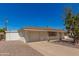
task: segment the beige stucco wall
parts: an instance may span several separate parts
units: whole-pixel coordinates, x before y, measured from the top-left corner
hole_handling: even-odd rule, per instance
[[[25,40],[25,42],[33,42],[38,41],[51,40],[59,40],[60,36],[60,34],[58,32],[56,36],[49,36],[47,31],[21,31],[23,32],[19,32],[21,33],[21,38],[22,36]],[[64,35],[64,33],[62,33],[62,38]]]
[[[40,40],[48,40],[49,39],[48,32],[40,32]]]
[[[47,40],[48,38],[48,33],[44,31],[43,32],[41,31],[24,31],[24,33],[22,33],[24,38],[25,38],[26,42],[30,42],[39,41]]]

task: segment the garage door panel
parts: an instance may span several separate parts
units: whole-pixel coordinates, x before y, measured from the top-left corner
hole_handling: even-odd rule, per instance
[[[40,32],[40,40],[47,40],[48,34],[47,36],[47,32]]]
[[[10,33],[6,33],[6,40],[19,40],[20,37],[18,33],[12,33],[8,32]]]
[[[28,40],[33,41],[39,41],[40,40],[39,37],[39,32],[30,32],[30,39]]]

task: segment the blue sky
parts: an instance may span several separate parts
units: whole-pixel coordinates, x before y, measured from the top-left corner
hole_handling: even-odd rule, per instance
[[[64,15],[64,8],[66,7],[70,7],[74,10],[73,11],[75,14],[79,12],[79,4],[66,4],[62,3],[64,4],[58,3],[41,3],[43,4],[37,3],[38,4],[32,3],[24,3],[16,4],[12,3],[14,4],[10,4],[6,3],[8,4],[0,4],[0,27],[3,27],[4,25],[4,18],[8,18],[8,22],[7,27],[8,25],[8,30],[15,30],[22,29],[20,28],[31,26],[36,27],[40,26],[38,27],[47,27],[47,26],[52,28],[59,29],[65,29],[64,26],[64,21],[62,20],[64,20],[62,16]]]

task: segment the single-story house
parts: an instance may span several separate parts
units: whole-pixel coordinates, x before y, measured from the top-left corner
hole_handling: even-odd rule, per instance
[[[64,37],[64,33],[66,33],[62,30],[55,29],[49,28],[40,28],[28,27],[30,28],[25,28],[18,31],[20,36],[24,38],[26,42],[30,42],[41,41],[48,40],[59,39]]]

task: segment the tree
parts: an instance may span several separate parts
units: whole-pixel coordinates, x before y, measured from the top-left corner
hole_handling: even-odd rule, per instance
[[[0,27],[0,32],[5,32],[5,30],[1,28]]]
[[[68,36],[73,38],[73,43],[77,43],[79,39],[79,14],[75,15],[73,15],[72,10],[69,8],[65,9],[66,10],[65,17],[66,15],[65,20],[65,25],[68,35]]]

